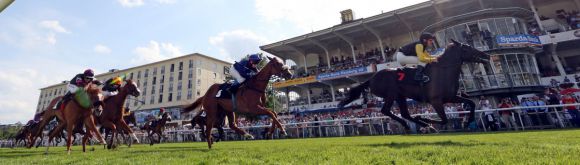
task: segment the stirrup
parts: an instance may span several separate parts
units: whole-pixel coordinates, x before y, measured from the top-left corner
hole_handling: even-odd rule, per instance
[[[426,83],[430,81],[430,77],[428,76],[423,76],[422,80],[424,84],[425,83]]]

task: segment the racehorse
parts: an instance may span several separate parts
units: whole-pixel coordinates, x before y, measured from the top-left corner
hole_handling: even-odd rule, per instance
[[[411,83],[405,83],[406,77],[408,77],[412,80],[413,75],[405,75],[409,73],[402,70],[382,70],[376,73],[367,81],[351,89],[347,97],[338,104],[339,109],[343,107],[359,97],[363,91],[369,88],[374,95],[383,98],[385,103],[381,110],[382,113],[396,120],[404,126],[407,131],[411,130],[405,121],[392,113],[391,108],[395,100],[399,106],[401,116],[416,123],[422,127],[427,127],[429,123],[437,123],[442,125],[447,123],[447,118],[443,107],[444,103],[463,103],[468,107],[470,112],[468,120],[468,124],[474,121],[475,115],[474,116],[475,103],[465,97],[456,95],[458,90],[459,82],[459,78],[461,71],[461,65],[465,62],[486,63],[491,56],[468,45],[462,44],[452,39],[453,44],[449,47],[439,59],[437,63],[431,63],[426,66],[425,73],[431,76],[431,80],[423,87],[417,84]],[[418,117],[412,118],[408,112],[406,98],[410,98],[416,100],[430,103],[433,107],[441,120],[439,121]]]
[[[160,143],[162,138],[163,132],[165,128],[165,125],[167,122],[172,120],[170,115],[166,112],[165,111],[162,115],[162,118],[158,121],[157,121],[155,126],[153,127],[152,127],[151,123],[144,125],[142,129],[146,131],[148,135],[148,137],[150,141],[150,145],[153,145],[154,143],[153,135],[156,134],[158,135],[157,143]]]
[[[128,132],[134,139],[138,144],[139,141],[131,129],[123,119],[125,101],[128,95],[133,95],[131,96],[137,97],[140,95],[140,91],[136,84],[131,80],[126,80],[124,86],[120,89],[118,94],[105,99],[103,106],[103,111],[98,120],[101,125],[105,128],[109,129],[111,133],[111,139],[108,144],[107,148],[111,148],[114,144],[113,142],[117,133],[117,127],[124,131]]]
[[[277,118],[277,115],[269,109],[264,107],[263,97],[267,86],[272,75],[276,75],[288,79],[292,77],[289,67],[283,64],[282,60],[276,57],[268,57],[269,61],[266,65],[256,76],[245,81],[236,93],[234,98],[237,98],[234,104],[232,99],[226,99],[216,98],[215,96],[220,89],[220,84],[214,84],[206,91],[205,95],[199,98],[191,104],[183,109],[183,114],[194,110],[193,117],[199,115],[202,110],[201,108],[196,108],[201,105],[205,110],[207,119],[206,124],[206,138],[210,149],[213,142],[211,135],[211,131],[216,120],[219,111],[226,111],[229,121],[229,125],[235,132],[248,138],[253,139],[253,136],[237,127],[235,122],[236,120],[234,112],[238,112],[261,115],[268,115],[273,121],[272,127],[270,127],[268,134],[271,137],[276,127],[280,128],[283,135],[286,135],[286,131]]]
[[[128,125],[130,124],[137,125],[136,119],[134,111],[129,111],[129,108],[125,106],[123,114],[123,119],[127,124]],[[125,136],[125,135],[129,135],[131,136],[133,134],[128,132],[123,129],[118,129],[117,132],[121,137],[122,140],[125,141],[128,146],[131,147],[132,143],[132,141],[135,139],[132,137],[128,137],[131,139],[127,139]],[[101,127],[100,130],[101,131],[105,133],[105,137],[108,137],[111,132],[110,130],[104,127]]]
[[[49,139],[49,143],[56,134],[66,126],[67,138],[67,151],[69,155],[71,150],[73,131],[78,122],[82,121],[87,129],[87,133],[84,135],[82,140],[83,152],[86,152],[85,147],[88,140],[91,135],[91,131],[97,138],[101,144],[106,144],[105,139],[102,137],[100,132],[96,128],[93,116],[93,107],[84,108],[74,99],[64,102],[64,109],[60,109],[56,111],[56,115],[59,121],[63,121],[64,122],[59,122],[55,129],[58,130],[51,133]],[[94,102],[101,99],[102,95],[100,90],[97,85],[96,85],[90,83],[84,87],[89,97],[91,102]],[[47,153],[50,145],[48,143],[46,150]]]
[[[225,138],[225,135],[223,127],[225,122],[224,120],[226,116],[225,112],[221,111],[220,111],[218,115],[218,119],[214,124],[218,131],[218,136],[216,142],[218,142],[224,138]],[[191,123],[191,124],[193,130],[196,125],[200,127],[201,131],[201,133],[205,136],[201,136],[203,141],[206,138],[205,133],[205,126],[207,119],[205,116],[198,115],[198,116],[192,118]],[[215,138],[216,138],[216,136],[212,136]]]

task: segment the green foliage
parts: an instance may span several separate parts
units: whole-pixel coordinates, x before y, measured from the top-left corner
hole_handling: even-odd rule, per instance
[[[130,148],[122,146],[116,150],[108,151],[99,146],[94,146],[95,150],[82,153],[80,146],[75,146],[71,155],[67,155],[63,147],[52,147],[48,155],[44,155],[44,148],[32,149],[10,149],[4,148],[0,149],[0,164],[6,165],[11,164],[577,164],[577,157],[580,153],[580,130],[568,130],[520,132],[474,133],[465,134],[459,133],[432,135],[404,135],[299,139],[222,142],[215,143],[213,149],[208,150],[206,142],[161,144],[152,146],[146,145],[135,145]]]

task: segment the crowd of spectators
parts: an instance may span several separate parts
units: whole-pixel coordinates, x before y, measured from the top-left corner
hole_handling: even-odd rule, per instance
[[[325,73],[330,73],[338,71],[351,69],[364,66],[368,66],[372,64],[377,64],[394,61],[393,56],[394,52],[397,50],[388,46],[385,46],[384,51],[386,59],[384,59],[381,52],[379,48],[372,49],[363,53],[363,52],[357,54],[356,62],[352,56],[332,56],[329,61],[330,61],[330,69],[321,56],[319,56],[319,65],[315,66],[308,67],[308,72],[297,73],[297,78],[312,76]]]

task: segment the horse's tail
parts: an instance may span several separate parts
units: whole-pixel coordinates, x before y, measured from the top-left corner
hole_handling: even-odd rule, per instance
[[[202,110],[202,108],[198,108],[201,104],[206,96],[199,97],[196,101],[189,105],[184,108],[183,109],[182,113],[187,113],[193,110],[194,110],[194,112],[192,116],[192,118],[197,116],[197,115],[201,114]]]
[[[346,105],[359,98],[360,97],[362,92],[370,86],[370,80],[367,80],[367,81],[355,87],[350,89],[350,91],[347,95],[345,99],[341,101],[340,102],[337,107],[340,109],[341,109]]]

